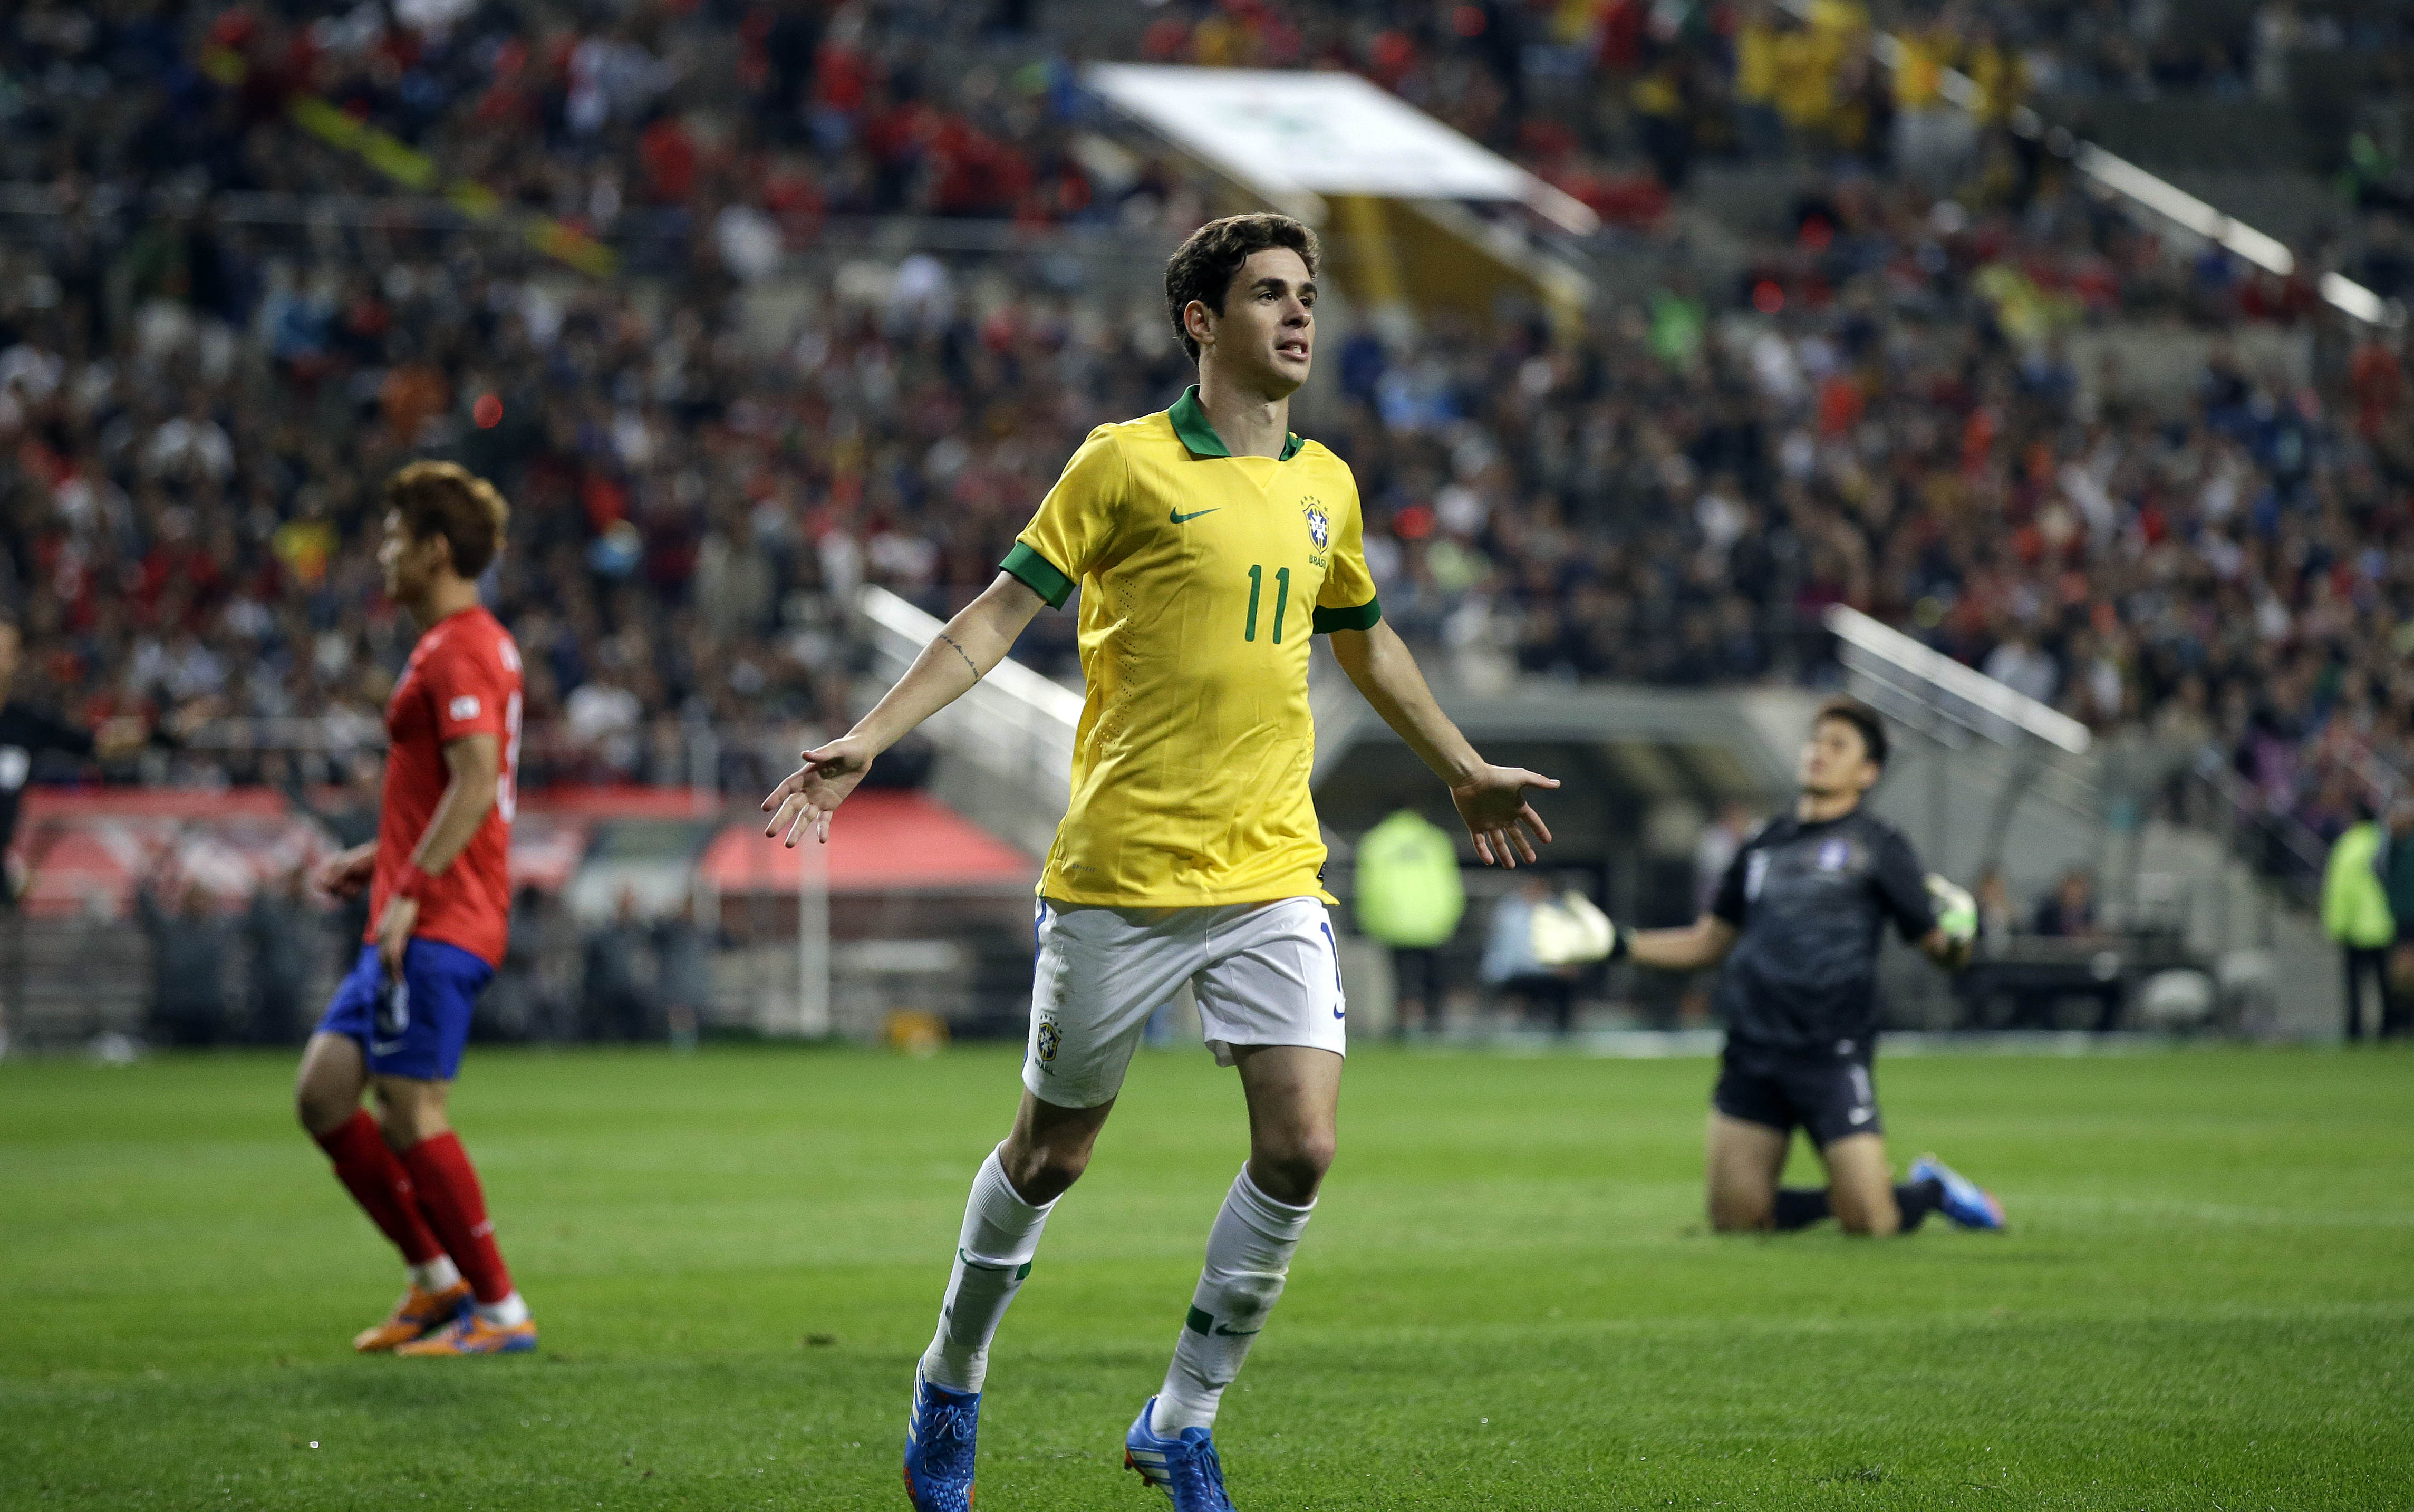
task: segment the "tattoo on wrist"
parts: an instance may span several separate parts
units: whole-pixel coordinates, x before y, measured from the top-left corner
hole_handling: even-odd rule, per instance
[[[976,681],[981,678],[982,674],[976,663],[958,642],[943,630],[938,634],[938,639],[956,651],[973,672]]]

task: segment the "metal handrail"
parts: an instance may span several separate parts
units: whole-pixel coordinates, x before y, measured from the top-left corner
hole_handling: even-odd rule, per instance
[[[931,718],[931,727],[987,767],[1025,781],[1060,803],[1069,794],[1071,763],[1084,697],[1010,659],[1003,660],[963,696]],[[901,674],[945,627],[943,622],[888,589],[867,584],[857,593],[856,609],[871,628],[872,645],[893,676]]]
[[[1916,696],[1922,690],[1944,695],[1990,717],[1992,722],[1965,719],[1949,704],[1930,697],[1923,701],[1964,728],[2004,746],[2017,743],[2004,734],[2002,726],[2030,734],[2073,755],[2084,755],[2093,740],[2085,725],[1847,605],[1834,603],[1825,611],[1825,625],[1843,645],[1842,658],[1848,668],[1879,677]]]
[[[2297,270],[2298,259],[2286,245],[2141,168],[2058,126],[2049,127],[2033,109],[2023,105],[2011,111],[2006,125],[2017,136],[2040,142],[2095,184],[2278,276],[2288,277]],[[2333,271],[2324,271],[2316,284],[2318,296],[2333,307],[2365,324],[2392,329],[2404,323],[2405,306]],[[1943,68],[1938,93],[1954,105],[1975,115],[1985,103],[1984,91],[1963,71]],[[1885,67],[1897,70],[1905,61],[1906,50],[1898,37],[1879,31],[1871,36],[1869,51]],[[1811,0],[1780,0],[1796,19],[1810,23],[1815,9]]]

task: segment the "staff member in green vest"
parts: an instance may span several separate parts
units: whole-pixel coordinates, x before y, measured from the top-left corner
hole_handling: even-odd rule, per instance
[[[2345,1036],[2350,1043],[2362,1038],[2362,984],[2368,977],[2380,998],[2375,1027],[2376,1038],[2387,1020],[2390,993],[2386,960],[2398,930],[2377,863],[2382,847],[2382,831],[2368,814],[2338,838],[2328,858],[2322,891],[2322,920],[2325,932],[2342,947],[2345,975]]]
[[[1442,1028],[1444,986],[1438,948],[1453,936],[1466,906],[1457,853],[1452,836],[1405,807],[1387,817],[1363,837],[1356,852],[1355,909],[1361,932],[1391,948],[1396,1013],[1394,1036],[1406,1038],[1413,1020],[1421,1015],[1427,1034]]]

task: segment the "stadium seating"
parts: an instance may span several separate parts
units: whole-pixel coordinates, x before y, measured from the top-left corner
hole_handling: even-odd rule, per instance
[[[202,734],[148,771],[186,781],[318,779],[333,729],[367,732],[402,637],[369,564],[376,480],[415,451],[453,452],[505,481],[519,512],[497,597],[531,652],[529,778],[748,787],[797,727],[841,718],[852,657],[841,601],[855,582],[884,582],[934,607],[974,591],[1087,422],[1164,403],[1184,373],[1144,291],[1060,290],[931,258],[794,261],[861,215],[1117,225],[1154,247],[1204,212],[1208,193],[1164,160],[1127,154],[1112,176],[1086,142],[1110,130],[1023,7],[924,27],[902,7],[647,10],[611,27],[521,35],[504,12],[430,6],[426,28],[199,7],[126,18],[51,6],[14,18],[23,67],[0,175],[13,182],[0,264],[0,482],[35,691],[89,719],[124,711]],[[2380,775],[2414,761],[2391,655],[2414,576],[2400,547],[2413,452],[2399,349],[2319,320],[2308,288],[2176,250],[1989,135],[1970,143],[1948,197],[1870,123],[1926,99],[1869,79],[1821,28],[1859,22],[1746,7],[1734,30],[1658,35],[1636,7],[1460,7],[1447,30],[1348,7],[1174,8],[1100,37],[1140,58],[1356,67],[1590,198],[1648,244],[1675,215],[1717,218],[1717,199],[1630,194],[1628,175],[1755,161],[1754,92],[1775,100],[1772,178],[1731,223],[1738,273],[1608,305],[1581,335],[1534,320],[1343,342],[1313,423],[1359,469],[1389,613],[1417,637],[1544,676],[1683,683],[1825,675],[1818,611],[1847,600],[2029,686],[2098,727],[2142,721],[2216,744],[2269,809],[2332,829]],[[1981,126],[2033,83],[2111,99],[2142,80],[2217,103],[2261,67],[2265,44],[2234,6],[2144,55],[2075,8],[2021,6],[2009,31],[1920,43],[2003,89]],[[410,177],[476,185],[618,256],[621,277],[583,281],[497,226],[451,238],[405,193]],[[2384,11],[2308,7],[2311,40],[2268,42],[2293,57],[2351,37],[2402,55],[2405,35]],[[2189,372],[2124,372],[2124,323],[2186,325]],[[388,135],[371,141],[291,109],[305,96]],[[1804,81],[1751,77],[1761,42]]]

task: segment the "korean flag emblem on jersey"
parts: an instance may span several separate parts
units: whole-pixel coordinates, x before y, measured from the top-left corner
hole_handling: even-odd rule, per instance
[[[1847,841],[1840,838],[1831,838],[1821,844],[1816,856],[1816,867],[1823,872],[1837,872],[1846,869],[1850,857],[1850,848]]]
[[[1319,501],[1310,498],[1304,502],[1304,515],[1308,533],[1315,548],[1320,552],[1329,545],[1330,532],[1328,517]]]

